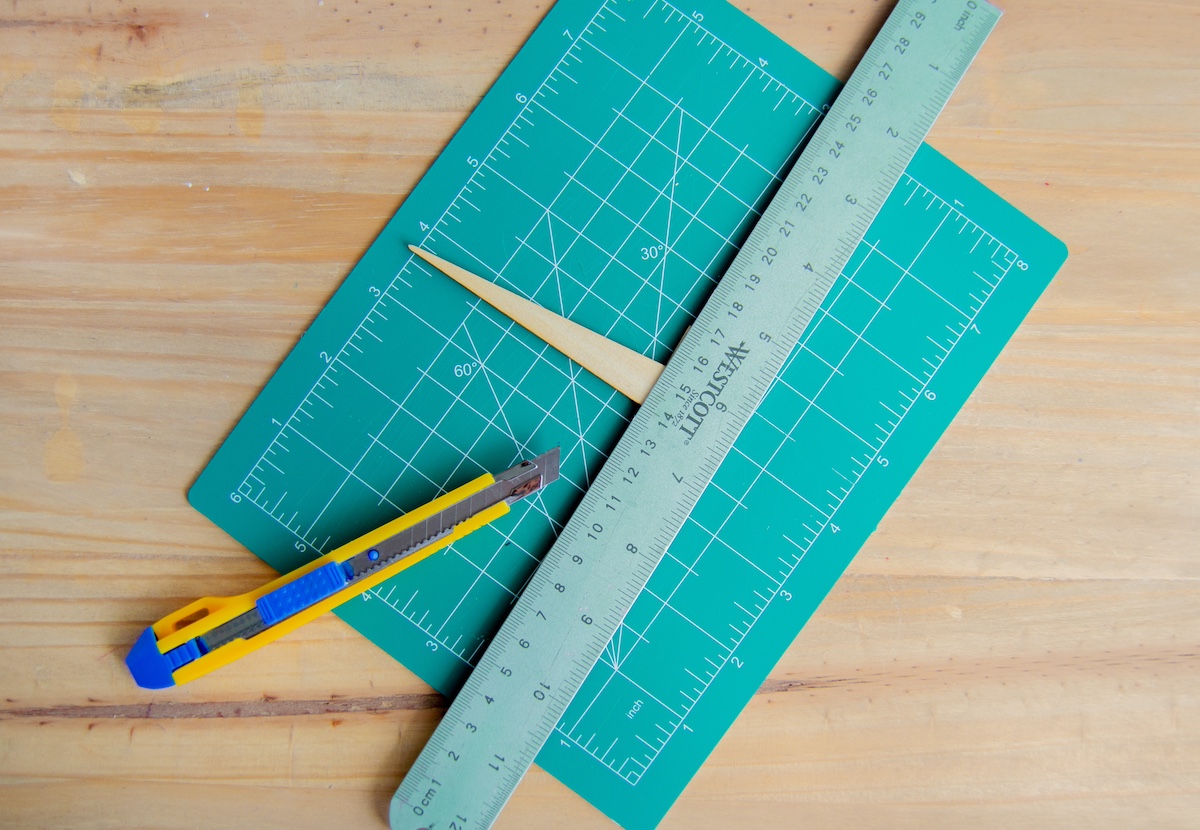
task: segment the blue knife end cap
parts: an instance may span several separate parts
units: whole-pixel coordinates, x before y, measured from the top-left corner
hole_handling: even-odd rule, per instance
[[[147,689],[164,689],[175,685],[170,660],[159,651],[156,634],[149,626],[140,636],[126,658],[126,664],[138,686]]]

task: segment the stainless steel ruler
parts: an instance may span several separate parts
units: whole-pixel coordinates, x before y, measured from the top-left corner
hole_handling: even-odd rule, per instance
[[[492,825],[767,390],[1001,14],[983,0],[901,0],[896,7],[666,367],[660,378],[393,798],[390,814],[393,829],[463,830]]]

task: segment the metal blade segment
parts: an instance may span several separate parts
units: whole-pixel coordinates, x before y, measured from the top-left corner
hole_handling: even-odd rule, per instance
[[[465,830],[490,826],[520,781],[787,358],[998,19],[1001,12],[982,0],[900,0],[664,371],[662,375],[392,799],[390,818],[393,829]]]

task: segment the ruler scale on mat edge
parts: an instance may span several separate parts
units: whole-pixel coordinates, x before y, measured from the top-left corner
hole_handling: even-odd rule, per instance
[[[984,1],[901,0],[665,369],[662,375],[394,796],[390,813],[393,828],[490,826],[511,795],[802,334],[1000,15]],[[701,391],[677,408],[672,399],[694,382]]]

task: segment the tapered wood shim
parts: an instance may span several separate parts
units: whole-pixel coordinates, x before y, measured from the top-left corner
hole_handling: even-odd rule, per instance
[[[642,403],[663,370],[663,365],[639,353],[627,348],[497,285],[418,247],[409,245],[412,252],[532,333],[540,338],[637,403]]]

